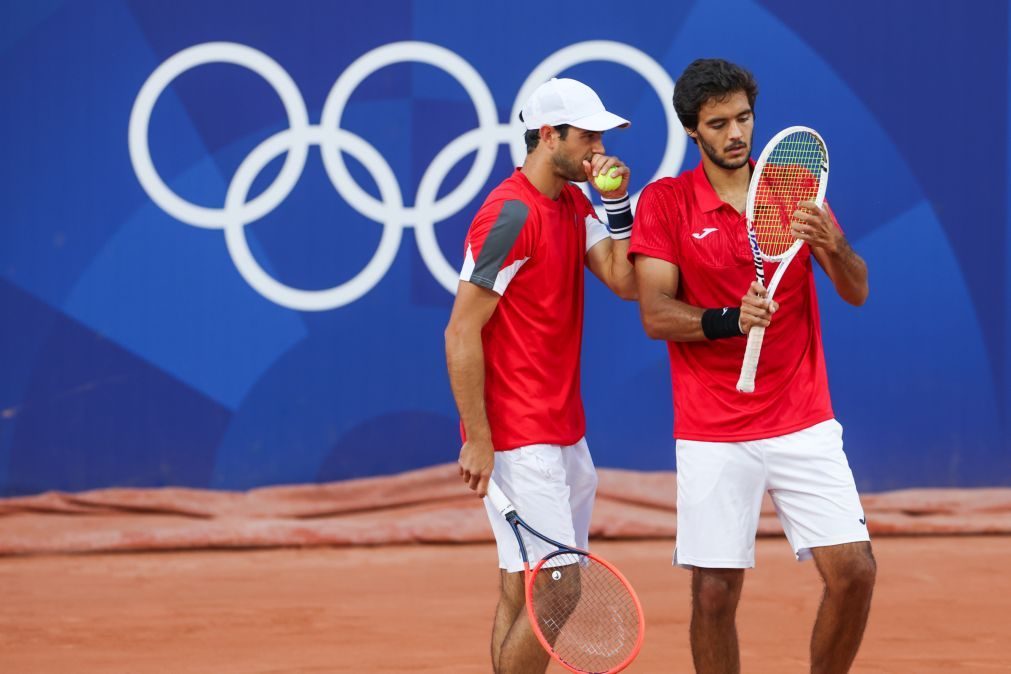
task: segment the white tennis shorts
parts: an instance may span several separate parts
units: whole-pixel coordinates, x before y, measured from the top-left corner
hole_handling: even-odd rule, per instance
[[[515,507],[520,517],[536,530],[561,543],[587,550],[589,527],[597,484],[597,475],[584,437],[573,446],[538,444],[495,453],[493,478]],[[523,563],[513,529],[485,498],[485,505],[497,544],[500,568],[513,572],[523,571]],[[555,547],[520,529],[531,567]]]
[[[865,517],[850,468],[842,448],[842,425],[832,419],[791,434],[762,440],[731,443],[678,440],[676,444],[677,472],[677,529],[674,564],[687,568],[753,568],[755,563],[755,541],[764,492],[769,492],[788,540],[798,560],[811,559],[811,548],[869,540]]]

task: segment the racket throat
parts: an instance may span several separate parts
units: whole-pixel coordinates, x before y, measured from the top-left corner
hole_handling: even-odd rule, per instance
[[[521,535],[519,527],[518,517],[517,512],[513,511],[504,516],[510,525],[516,539],[523,564],[527,572],[529,572],[529,561],[527,551]]]

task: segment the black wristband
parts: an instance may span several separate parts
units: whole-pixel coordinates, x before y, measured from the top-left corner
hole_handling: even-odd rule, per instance
[[[735,307],[726,307],[718,309],[708,309],[704,311],[701,320],[702,329],[706,338],[710,340],[741,336],[743,334],[739,328],[740,309]]]

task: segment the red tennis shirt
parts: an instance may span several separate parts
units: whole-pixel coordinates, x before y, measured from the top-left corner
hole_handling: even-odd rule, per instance
[[[820,322],[810,248],[804,245],[790,264],[773,298],[781,305],[765,335],[753,394],[742,394],[736,388],[746,343],[745,337],[695,342],[668,342],[674,401],[674,437],[679,439],[732,442],[774,437],[800,430],[833,417],[821,339]],[[678,300],[702,308],[736,307],[756,275],[744,216],[719,198],[700,163],[695,170],[651,183],[642,192],[637,208],[629,255],[643,255],[668,261],[679,268]],[[765,262],[765,276],[770,280],[778,264]]]
[[[580,393],[580,360],[583,318],[584,261],[587,250],[609,235],[583,192],[568,183],[555,201],[539,192],[518,169],[491,193],[473,220],[465,242],[465,258],[460,278],[502,295],[482,334],[485,363],[485,404],[495,450],[505,450],[533,444],[573,445],[585,435],[585,418]]]

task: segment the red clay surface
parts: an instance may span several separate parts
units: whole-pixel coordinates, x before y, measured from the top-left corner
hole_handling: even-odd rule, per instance
[[[255,673],[390,672],[489,673],[487,641],[497,589],[496,556],[491,544],[402,546],[0,557],[0,671],[4,672]],[[1011,620],[1009,616],[1011,536],[963,537],[887,537],[874,540],[880,571],[870,625],[853,672],[1011,672]],[[806,672],[807,642],[821,588],[813,564],[795,562],[783,538],[763,538],[758,541],[758,568],[748,573],[739,618],[744,672]],[[618,564],[638,589],[647,615],[646,645],[629,673],[691,672],[687,635],[689,613],[688,572],[670,568],[671,540],[594,543],[594,550]]]

